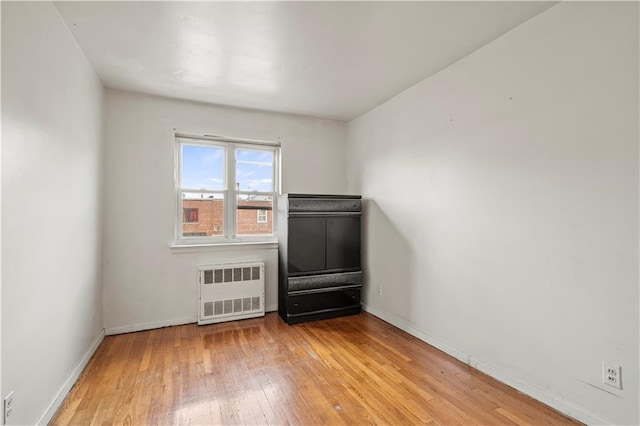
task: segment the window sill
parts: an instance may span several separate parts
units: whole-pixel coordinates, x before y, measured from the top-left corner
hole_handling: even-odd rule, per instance
[[[199,244],[185,243],[183,244],[173,243],[169,246],[173,254],[182,254],[214,251],[243,250],[253,250],[278,249],[278,240],[273,240],[271,241],[263,241],[229,242]]]

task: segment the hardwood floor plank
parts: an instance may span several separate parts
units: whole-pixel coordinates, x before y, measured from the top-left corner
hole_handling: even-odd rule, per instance
[[[500,407],[495,410],[495,411],[499,413],[513,422],[518,425],[525,425],[529,423],[514,414],[505,409],[501,407]]]
[[[451,425],[580,424],[543,405],[367,313],[354,316],[288,326],[274,313],[259,318],[199,327],[194,324],[106,337],[98,349],[52,421],[52,425],[148,424],[157,425],[235,425],[347,425],[360,424],[385,425],[408,424]]]

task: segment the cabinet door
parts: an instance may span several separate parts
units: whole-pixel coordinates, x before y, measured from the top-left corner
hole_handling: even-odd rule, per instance
[[[361,267],[361,222],[360,217],[349,217],[328,217],[326,220],[326,269],[352,269]]]
[[[320,271],[325,269],[325,219],[321,217],[290,217],[288,225],[288,265],[290,273]]]

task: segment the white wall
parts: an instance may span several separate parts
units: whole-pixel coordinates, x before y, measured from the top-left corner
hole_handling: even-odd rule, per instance
[[[367,288],[364,299],[369,310],[436,344],[476,366],[585,421],[638,425],[638,254],[638,3],[561,3],[349,124],[348,133],[348,190],[367,198],[365,217]],[[623,366],[624,391],[602,385],[601,366],[603,359]],[[383,296],[376,296],[375,287],[383,285]]]
[[[282,191],[290,192],[344,193],[346,188],[346,123],[222,107],[112,90],[107,90],[107,130],[104,282],[105,310],[105,327],[108,334],[197,321],[197,265],[246,260],[266,260],[266,310],[277,310],[277,248],[259,249],[255,247],[247,249],[219,248],[196,252],[182,249],[169,249],[174,237],[175,194],[174,185],[174,132],[220,135],[239,138],[280,141],[282,145]]]
[[[101,269],[101,200],[103,100],[102,85],[50,2],[2,2],[2,247],[2,396],[14,390],[14,413],[9,424],[33,424],[39,421],[46,422],[68,390],[100,340],[103,329]]]
[[[2,158],[1,150],[2,144],[2,104],[1,100],[2,96],[1,83],[0,85],[0,224],[2,219],[2,192],[1,188],[2,176],[1,170]],[[2,329],[2,253],[2,227],[0,226],[0,333]],[[0,396],[4,395],[2,392],[2,339],[0,334]],[[2,7],[0,3],[0,47],[2,43],[2,33],[1,29],[2,15]],[[2,80],[1,54],[0,55],[0,83]],[[1,53],[1,47],[0,52]]]

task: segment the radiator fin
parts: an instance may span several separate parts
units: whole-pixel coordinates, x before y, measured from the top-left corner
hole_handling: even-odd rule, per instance
[[[261,267],[243,267],[241,268],[228,268],[203,271],[203,284],[221,283],[240,282],[256,280],[261,280]]]
[[[211,302],[205,302],[204,305],[204,316],[208,317],[213,315],[214,313],[213,304],[215,303]]]
[[[257,297],[231,299],[207,302],[203,303],[204,309],[204,316],[220,315],[232,313],[236,313],[258,311],[261,309],[261,297],[255,296]]]
[[[215,305],[214,310],[214,315],[221,315],[224,313],[223,310],[223,301],[215,301],[214,304]]]

